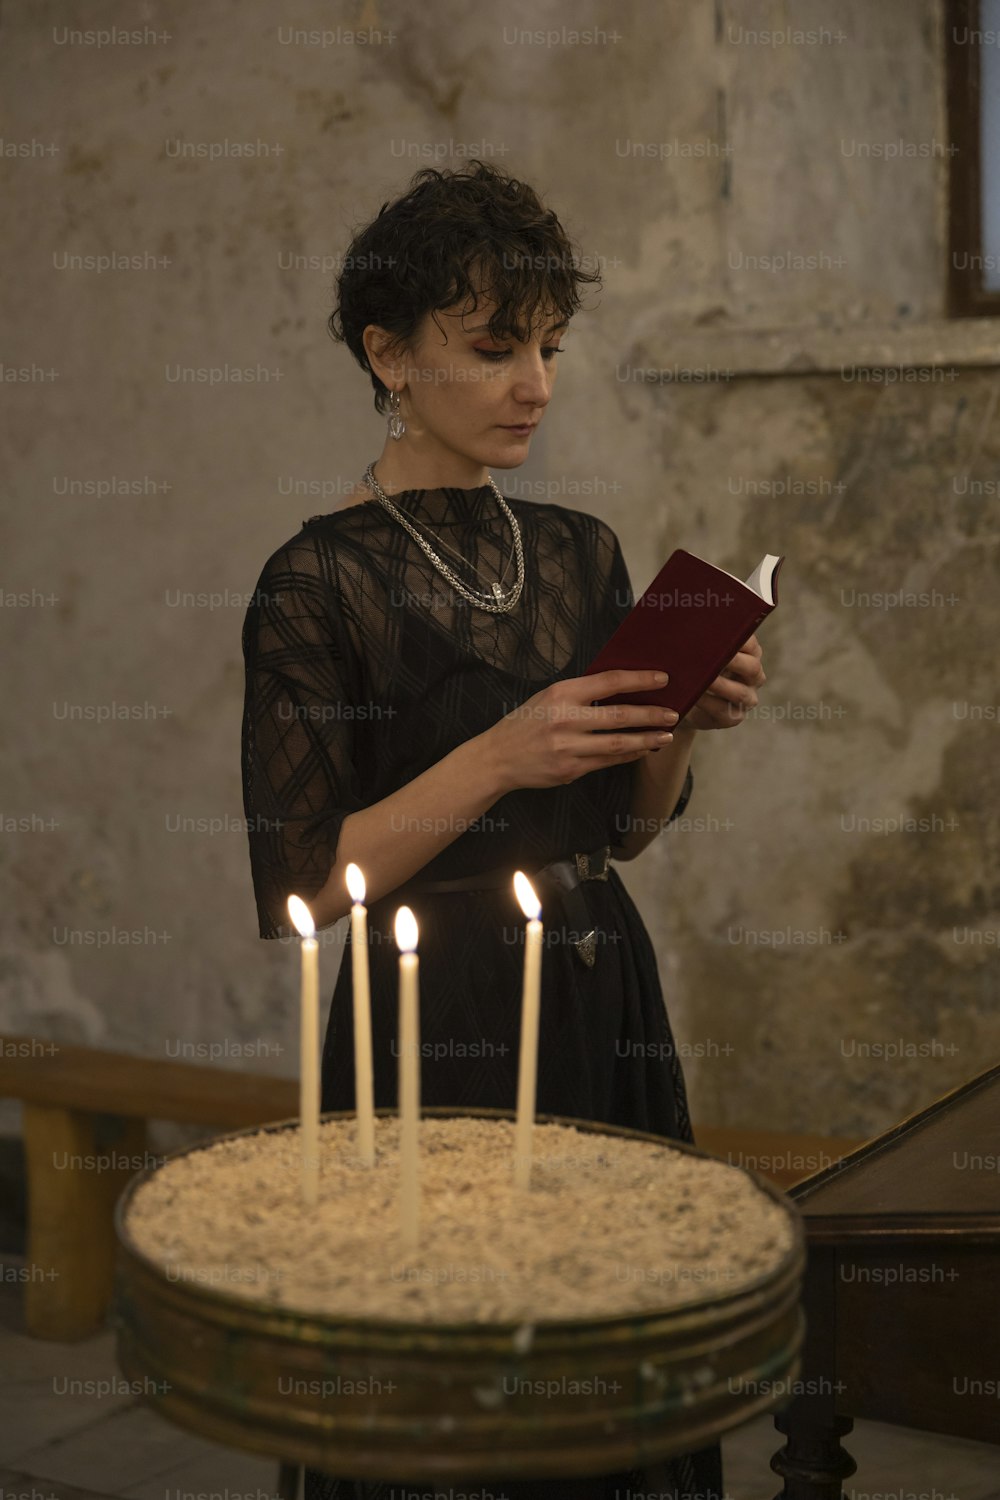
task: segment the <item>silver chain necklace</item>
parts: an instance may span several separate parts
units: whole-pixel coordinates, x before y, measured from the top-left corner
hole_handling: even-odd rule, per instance
[[[435,533],[430,533],[438,543],[447,549],[451,556],[456,558],[466,567],[472,566],[464,555]],[[504,568],[499,580],[502,586],[509,570],[510,561],[514,556],[514,549],[511,545]],[[472,568],[478,579],[483,577],[478,568]]]
[[[431,532],[440,545],[444,546],[452,556],[457,558],[463,565],[471,567],[466,557],[449,544],[441,537]],[[515,556],[513,545],[508,552],[503,571],[499,581],[502,586],[509,571],[510,561]],[[471,569],[479,579],[483,576],[478,568]]]
[[[488,482],[512,529],[517,565],[517,582],[505,592],[499,580],[491,583],[491,594],[468,589],[454,571],[413,527],[403,513],[390,501],[375,478],[373,461],[366,469],[364,479],[380,502],[411,535],[437,570],[461,596],[476,607],[490,613],[504,613],[510,611],[518,602],[524,583],[524,560],[520,531],[517,521],[491,476],[487,476]],[[436,537],[442,546],[448,545]]]

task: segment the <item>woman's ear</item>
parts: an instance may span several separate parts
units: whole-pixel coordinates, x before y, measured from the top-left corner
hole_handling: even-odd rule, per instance
[[[397,388],[405,372],[401,356],[401,352],[391,333],[377,325],[369,324],[364,329],[362,339],[366,354],[372,370],[387,388],[393,389]]]

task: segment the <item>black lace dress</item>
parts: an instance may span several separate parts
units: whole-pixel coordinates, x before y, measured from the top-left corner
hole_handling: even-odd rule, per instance
[[[554,680],[579,676],[633,604],[632,590],[617,537],[599,518],[564,507],[508,498],[524,541],[525,585],[517,606],[503,615],[477,610],[450,588],[406,530],[373,499],[310,520],[264,564],[242,629],[246,677],[241,764],[251,866],[261,938],[291,936],[284,902],[292,891],[309,900],[327,881],[345,816],[388,796]],[[608,878],[583,885],[597,944],[595,965],[588,969],[566,937],[577,933],[565,913],[545,911],[537,1111],[626,1126],[692,1142],[683,1075],[667,1018],[652,941],[613,863]],[[411,894],[405,884],[369,907],[375,1107],[396,1105],[397,952],[392,925],[397,905],[410,904],[419,922],[422,1103],[515,1108],[524,921],[509,881],[501,889]],[[628,824],[631,764],[586,773],[569,785],[510,792],[459,833],[414,879],[452,879],[502,867],[532,871],[553,859],[619,842]],[[505,588],[517,577],[510,528],[489,487],[406,491],[392,500],[471,587],[502,575]],[[649,1471],[583,1479],[489,1482],[487,1488],[516,1500],[601,1500],[630,1491],[709,1500],[722,1495],[721,1451],[716,1444]],[[351,959],[347,952],[335,986],[323,1053],[323,1110],[354,1108]],[[305,1500],[374,1500],[393,1491],[390,1482],[338,1480],[307,1469]],[[690,774],[672,816],[681,812],[691,791]],[[469,561],[467,571],[436,536]],[[396,1492],[428,1486],[395,1481]]]

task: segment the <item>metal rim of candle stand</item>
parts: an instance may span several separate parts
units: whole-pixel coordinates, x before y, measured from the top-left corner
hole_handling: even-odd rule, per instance
[[[114,1312],[120,1366],[161,1414],[184,1428],[231,1446],[361,1479],[411,1480],[544,1478],[615,1471],[697,1449],[786,1400],[799,1371],[804,1322],[798,1299],[806,1256],[802,1217],[777,1186],[745,1167],[736,1167],[785,1210],[793,1229],[793,1245],[776,1267],[734,1290],[680,1304],[590,1320],[536,1320],[528,1347],[514,1341],[524,1323],[424,1323],[340,1317],[275,1306],[189,1280],[174,1280],[133,1244],[125,1223],[135,1193],[167,1162],[241,1137],[298,1128],[298,1118],[246,1128],[174,1151],[130,1181],[116,1203],[117,1269]],[[575,1378],[583,1361],[591,1385],[619,1386],[601,1406],[577,1401],[539,1417],[538,1384]],[[575,1118],[538,1114],[536,1122],[646,1142],[716,1161],[695,1147],[657,1135]],[[514,1120],[514,1111],[431,1105],[421,1117]],[[276,1370],[311,1388],[295,1402],[277,1394]],[[324,1382],[368,1386],[368,1390],[347,1393],[331,1409]],[[533,1388],[513,1401],[500,1388],[511,1377]],[[379,1412],[382,1381],[401,1393]],[[353,1120],[354,1110],[324,1113],[322,1120]],[[378,1117],[396,1116],[396,1109],[378,1109]]]

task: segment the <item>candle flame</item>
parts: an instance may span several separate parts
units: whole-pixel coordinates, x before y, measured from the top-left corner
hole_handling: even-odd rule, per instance
[[[345,876],[347,887],[353,902],[358,903],[363,903],[366,895],[366,883],[363,875],[357,863],[351,862],[346,867]]]
[[[518,870],[514,876],[515,892],[519,903],[525,916],[530,919],[538,919],[541,911],[541,906],[537,896],[528,878],[522,871]]]
[[[407,906],[402,906],[397,911],[395,918],[395,941],[401,951],[411,952],[416,949],[418,937],[418,926],[412,910]]]
[[[296,895],[290,895],[287,904],[290,919],[302,938],[309,938],[315,935],[315,924],[309,909],[303,900]]]

